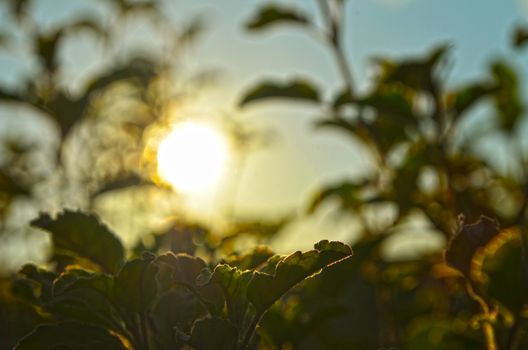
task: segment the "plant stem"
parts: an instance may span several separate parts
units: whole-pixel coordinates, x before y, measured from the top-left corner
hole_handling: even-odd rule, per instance
[[[487,321],[483,324],[483,331],[485,336],[486,342],[486,346],[487,350],[497,350],[497,348],[493,326]]]
[[[246,350],[256,330],[256,328],[261,319],[263,315],[263,313],[261,312],[257,312],[253,318],[251,323],[246,333],[244,338],[239,347],[239,350]]]
[[[352,72],[347,60],[341,38],[339,26],[332,14],[329,5],[329,0],[319,0],[318,4],[329,31],[328,38],[331,44],[333,54],[334,54],[339,69],[344,80],[345,85],[348,92],[351,96],[353,93],[353,79]]]
[[[515,314],[515,320],[513,325],[508,335],[507,343],[505,349],[508,350],[517,350],[518,348],[519,339],[520,333],[523,329],[522,324],[522,320],[521,315],[517,314],[516,316]]]
[[[480,305],[482,311],[485,318],[484,322],[482,323],[482,327],[485,339],[486,345],[486,350],[498,350],[497,346],[494,328],[491,323],[493,315],[490,311],[489,307],[485,300],[474,290],[471,282],[467,280],[466,288],[468,295],[475,301]]]

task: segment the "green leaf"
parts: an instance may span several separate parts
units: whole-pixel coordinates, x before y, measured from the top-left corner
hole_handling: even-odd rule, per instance
[[[227,241],[231,239],[236,238],[241,235],[251,235],[255,237],[269,238],[275,235],[282,230],[285,226],[291,222],[291,217],[286,216],[273,220],[261,220],[243,219],[234,221],[225,231],[222,240]]]
[[[311,102],[319,102],[319,93],[316,87],[311,83],[305,80],[296,79],[285,83],[269,82],[263,82],[252,88],[245,95],[240,102],[240,106],[244,107],[248,104],[272,98],[285,98],[308,101]]]
[[[163,345],[163,349],[180,349],[183,344],[181,340],[178,336],[179,333],[190,334],[193,324],[195,320],[207,316],[207,309],[199,302],[194,294],[186,288],[180,287],[175,287],[160,295],[152,310],[151,315],[156,333],[156,339]]]
[[[182,46],[188,45],[195,42],[197,38],[201,36],[206,30],[206,26],[204,18],[200,17],[196,17],[185,23],[183,28],[181,32],[177,36],[176,40],[179,47],[184,47]]]
[[[521,96],[521,92],[519,79],[513,68],[505,62],[497,61],[491,67],[497,88],[494,95],[495,106],[498,113],[500,123],[503,128],[508,131],[513,131],[518,122],[521,118],[524,112],[524,107]]]
[[[256,272],[253,278],[249,284],[247,293],[249,301],[255,306],[258,314],[262,313],[266,310],[285,293],[290,289],[303,280],[317,273],[326,267],[340,261],[344,260],[352,255],[352,250],[348,245],[338,242],[321,241],[314,246],[315,249],[304,253],[299,251],[283,258],[278,261],[273,274],[269,274],[264,272]]]
[[[101,184],[101,186],[91,195],[94,197],[114,191],[118,191],[132,187],[149,184],[150,182],[144,179],[138,175],[134,173],[130,173],[111,179],[109,179]]]
[[[259,31],[280,24],[290,24],[305,25],[309,23],[308,17],[296,10],[277,6],[277,5],[270,4],[264,7],[260,8],[253,18],[246,24],[246,29],[253,31]]]
[[[20,22],[25,19],[28,14],[28,8],[30,8],[33,2],[32,0],[10,0],[10,5],[9,9],[12,15]]]
[[[43,301],[51,300],[53,282],[56,276],[55,273],[36,266],[32,264],[25,264],[18,272],[18,274],[23,276],[28,279],[34,282],[38,285],[36,292],[38,292],[38,298]]]
[[[336,95],[333,100],[332,105],[335,109],[337,109],[345,105],[350,104],[356,102],[355,100],[348,89],[344,89],[337,94]]]
[[[83,270],[71,270],[61,274],[54,282],[53,291],[53,299],[45,307],[54,314],[59,315],[64,318],[81,322],[85,322],[98,325],[118,331],[120,331],[113,324],[124,321],[116,317],[116,311],[112,299],[112,292],[114,281],[112,277],[108,275],[100,273],[95,273]]]
[[[31,264],[25,264],[18,272],[18,276],[13,281],[11,288],[14,295],[32,304],[41,304],[50,300],[52,296],[53,282],[56,277],[54,273]]]
[[[56,324],[46,324],[38,326],[35,330],[20,340],[14,350],[87,350],[91,349],[104,350],[125,350],[125,348],[119,339],[111,334],[103,328],[75,322],[65,322]]]
[[[79,258],[85,259],[96,265],[105,272],[115,273],[123,263],[125,254],[124,249],[119,239],[103,224],[93,215],[87,214],[77,211],[66,210],[53,219],[47,214],[42,214],[36,219],[31,222],[32,226],[40,228],[50,232],[55,252]],[[83,265],[81,260],[78,262]]]
[[[228,321],[224,319],[214,317],[212,318],[208,318],[197,320],[194,325],[190,338],[187,342],[197,350],[232,350],[237,348],[238,338],[238,333],[235,327]]]
[[[328,186],[314,196],[308,208],[308,213],[314,213],[319,208],[321,204],[329,199],[336,198],[340,201],[340,207],[344,210],[351,210],[357,208],[362,202],[360,195],[360,192],[366,183],[355,183],[348,181],[346,181],[335,185]]]
[[[156,297],[157,289],[155,278],[157,267],[151,263],[153,259],[133,259],[125,264],[114,280],[113,297],[116,304],[122,307],[123,312],[132,314],[136,313],[140,315],[145,314]]]
[[[334,118],[326,118],[319,120],[315,122],[315,126],[317,129],[326,128],[332,128],[341,131],[345,132],[348,136],[357,137],[361,141],[367,143],[371,142],[370,136],[365,128],[358,127],[354,121],[350,121],[342,117],[334,116]]]
[[[528,41],[528,28],[520,26],[515,29],[514,35],[512,37],[512,42],[513,46],[517,49],[520,49],[524,47]]]
[[[477,103],[494,92],[496,88],[487,83],[483,82],[478,82],[469,84],[463,87],[451,92],[447,97],[447,103],[448,107],[454,114],[455,119],[459,119],[465,112],[473,107]]]
[[[249,306],[247,296],[248,286],[252,279],[255,272],[251,270],[243,270],[223,264],[221,264],[216,266],[210,278],[211,281],[221,286],[225,299],[229,320],[237,327],[239,334],[244,334],[247,330],[245,326],[249,323],[255,312],[248,307]]]
[[[461,272],[467,278],[472,281],[472,264],[475,254],[491,242],[494,237],[499,233],[498,224],[495,220],[482,216],[477,222],[472,224],[466,224],[462,221],[458,232],[452,236],[444,253],[444,257],[447,264]]]
[[[149,255],[141,259],[135,259],[128,261],[118,273],[114,280],[112,292],[113,305],[117,308],[118,313],[126,325],[127,330],[131,332],[134,338],[133,343],[141,344],[141,339],[148,338],[147,322],[150,311],[156,300],[158,291],[156,281],[157,266],[151,262],[155,259]]]
[[[366,97],[357,101],[359,105],[373,107],[378,113],[378,119],[383,119],[392,125],[397,125],[401,128],[407,125],[415,125],[419,118],[413,110],[413,100],[403,92],[402,89],[392,88],[386,88],[384,89],[378,89]]]
[[[3,193],[13,195],[20,195],[27,196],[31,194],[30,189],[25,186],[21,183],[14,177],[9,174],[3,169],[0,172],[0,193]],[[1,92],[0,93],[0,100],[2,99]]]
[[[9,46],[10,40],[9,36],[6,33],[0,32],[0,49],[6,48]]]
[[[82,269],[76,267],[72,267],[67,270],[59,275],[53,282],[53,294],[55,295],[59,294],[63,292],[70,286],[74,283],[81,278],[85,278],[88,279],[95,275],[94,273],[88,270]]]
[[[84,95],[89,95],[93,93],[97,93],[98,91],[106,88],[119,81],[130,80],[137,82],[138,85],[143,87],[148,85],[151,79],[153,79],[156,75],[156,62],[149,58],[135,56],[137,57],[132,57],[126,62],[118,66],[110,67],[107,71],[103,72],[85,85],[84,88]]]
[[[424,58],[412,59],[404,60],[400,62],[394,62],[383,59],[376,59],[382,70],[379,80],[379,84],[401,84],[412,89],[432,92],[437,89],[437,85],[435,71],[440,62],[442,62],[449,50],[449,45],[443,45],[433,48],[430,53]]]
[[[202,259],[182,253],[176,255],[172,253],[167,253],[156,258],[154,264],[158,267],[159,271],[156,277],[159,291],[162,292],[166,291],[177,285],[187,288],[194,293],[207,308],[210,313],[214,315],[220,314],[222,310],[224,302],[221,291],[217,285],[196,283],[203,270],[207,270],[207,266]]]
[[[508,309],[514,315],[518,315],[522,313],[522,309],[528,303],[528,281],[526,277],[525,263],[523,260],[523,254],[522,243],[518,231],[511,230],[507,230],[500,234],[500,238],[497,245],[491,249],[491,254],[485,257],[482,266],[482,272],[484,273],[486,282],[483,288],[486,294],[499,302]]]

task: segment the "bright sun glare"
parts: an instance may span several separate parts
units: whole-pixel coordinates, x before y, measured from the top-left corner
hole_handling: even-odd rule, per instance
[[[209,125],[195,122],[183,122],[175,125],[171,132],[163,139],[159,145],[157,154],[158,172],[161,178],[169,183],[177,190],[187,194],[202,194],[210,190],[218,181],[225,170],[229,155],[229,149],[227,140],[218,130]]]

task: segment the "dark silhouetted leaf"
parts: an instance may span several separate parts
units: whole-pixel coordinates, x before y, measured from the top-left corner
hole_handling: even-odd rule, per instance
[[[305,25],[309,23],[308,17],[296,10],[277,6],[277,5],[270,4],[260,9],[250,21],[246,24],[246,28],[252,31],[258,31],[269,28],[274,25],[283,24],[292,24]]]
[[[18,181],[12,176],[8,175],[4,170],[0,170],[0,191],[6,194],[15,195],[24,195],[26,196],[30,194],[30,190],[25,186]]]
[[[525,263],[523,260],[522,243],[517,230],[506,230],[499,235],[498,239],[494,239],[491,249],[489,249],[491,254],[486,253],[482,267],[482,271],[485,275],[486,282],[484,286],[485,294],[498,301],[510,311],[514,315],[519,314],[528,301],[528,281],[526,278]]]
[[[117,314],[112,299],[112,293],[114,282],[113,278],[108,275],[100,273],[93,273],[88,271],[75,269],[62,273],[55,281],[53,287],[53,300],[47,304],[46,308],[55,314],[67,319],[94,324],[119,331],[114,325],[118,322],[124,322],[120,319],[116,319]]]
[[[178,35],[177,40],[178,45],[181,46],[188,45],[196,41],[197,38],[205,31],[206,27],[204,19],[200,17],[196,17],[189,21]]]
[[[345,89],[337,94],[334,98],[332,105],[334,108],[338,108],[344,105],[354,103],[355,101],[348,89]]]
[[[98,266],[104,271],[115,273],[120,267],[124,260],[124,249],[119,239],[103,224],[94,216],[80,212],[66,210],[60,214],[54,219],[47,214],[41,214],[40,217],[31,222],[32,225],[50,232],[55,251],[64,254],[86,259]]]
[[[213,318],[207,318],[196,321],[192,330],[191,336],[188,342],[195,350],[230,350],[237,349],[238,333],[236,329],[228,320],[215,317]]]
[[[512,37],[512,42],[514,47],[518,49],[523,48],[526,44],[528,41],[528,28],[520,26],[516,28],[514,33]]]
[[[145,180],[136,174],[128,174],[107,181],[102,184],[99,188],[93,195],[94,197],[108,192],[120,190],[149,183],[149,182]]]
[[[245,106],[251,103],[272,98],[285,98],[301,100],[313,102],[319,102],[319,93],[314,85],[304,80],[297,79],[287,83],[265,82],[261,83],[255,87],[251,88],[244,96],[240,102],[240,106]]]
[[[275,270],[273,274],[261,272],[256,272],[248,287],[247,295],[249,300],[255,307],[258,314],[262,313],[266,310],[285,293],[299,282],[317,273],[323,268],[347,258],[352,255],[352,250],[348,245],[338,242],[322,241],[314,245],[315,250],[310,251],[303,253],[297,252],[280,259],[276,264]]]
[[[349,136],[357,137],[361,141],[367,143],[371,141],[370,136],[366,131],[366,129],[358,127],[354,122],[341,117],[337,117],[331,118],[327,118],[319,120],[315,122],[315,126],[317,129],[324,128],[331,128],[345,132]]]
[[[86,350],[90,349],[107,350],[125,350],[125,348],[119,339],[111,334],[105,329],[85,324],[73,322],[64,322],[56,324],[47,324],[38,326],[35,330],[20,340],[15,349],[18,350]]]
[[[192,292],[185,288],[173,288],[160,295],[151,313],[156,333],[157,340],[163,345],[163,350],[178,349],[183,345],[177,334],[181,333],[190,334],[194,320],[201,318],[207,315],[207,311],[204,307]]]
[[[130,0],[109,0],[110,4],[117,7],[123,16],[142,14],[149,14],[153,15],[158,14],[158,8],[155,0],[132,1]]]
[[[255,237],[270,238],[277,234],[291,221],[290,217],[286,216],[275,220],[263,220],[241,219],[234,222],[226,229],[222,239],[224,242],[242,235],[250,235]]]
[[[447,248],[444,253],[444,257],[447,264],[461,272],[466,278],[471,279],[472,264],[475,254],[491,242],[491,241],[499,232],[498,223],[494,220],[482,215],[479,220],[473,224],[460,223],[459,231],[452,237],[448,244]]]
[[[484,98],[488,96],[495,91],[495,87],[490,85],[489,83],[482,82],[470,84],[450,93],[447,97],[447,103],[448,107],[452,110],[455,115],[455,119],[457,119],[476,104]]]
[[[84,89],[84,93],[87,95],[102,89],[109,87],[113,83],[125,80],[132,80],[137,81],[138,85],[143,87],[147,86],[149,82],[156,74],[156,64],[152,59],[145,57],[132,57],[126,62],[120,65],[111,68],[107,71],[103,72],[87,84]]]
[[[22,21],[27,16],[28,10],[27,10],[31,5],[32,1],[30,0],[10,0],[10,10],[11,12],[18,21]]]
[[[250,318],[254,315],[254,310],[251,310],[248,306],[247,292],[248,286],[256,272],[249,270],[244,271],[228,265],[221,264],[216,266],[209,280],[207,283],[211,281],[221,286],[225,299],[229,320],[237,327],[239,334],[245,334],[246,330],[244,326],[250,322]]]
[[[400,89],[378,89],[368,96],[357,101],[361,106],[369,106],[375,109],[378,114],[378,119],[382,119],[388,123],[397,125],[401,128],[407,125],[415,125],[417,122],[419,117],[414,113],[411,99]]]
[[[172,253],[167,253],[156,258],[154,263],[159,269],[157,279],[160,292],[167,291],[175,285],[179,285],[187,288],[194,293],[207,308],[210,313],[214,315],[220,314],[223,307],[224,302],[222,294],[217,285],[197,283],[197,278],[207,266],[202,259],[182,253],[176,255]]]
[[[28,279],[34,282],[38,285],[37,291],[38,293],[38,298],[44,302],[50,300],[52,295],[52,288],[54,280],[56,276],[55,273],[36,266],[32,264],[25,264],[18,272],[18,274],[23,276]]]
[[[522,102],[519,79],[516,73],[511,66],[504,62],[499,61],[492,64],[491,68],[497,87],[494,95],[495,105],[499,115],[499,120],[503,128],[508,131],[512,131],[517,124],[518,120],[522,117],[524,111],[524,107]]]
[[[364,185],[364,184],[345,181],[345,182],[332,186],[327,187],[315,195],[308,208],[308,212],[311,213],[315,212],[323,202],[334,197],[339,200],[341,208],[345,210],[355,209],[359,205],[362,203],[360,192]]]
[[[9,44],[10,40],[8,35],[4,33],[0,32],[0,48],[7,48]]]
[[[449,50],[448,45],[444,45],[434,48],[425,58],[419,59],[412,59],[399,62],[394,62],[383,59],[376,59],[381,66],[382,70],[379,82],[383,84],[389,84],[398,83],[413,89],[433,92],[436,88],[435,69],[438,65],[445,57]]]
[[[134,259],[127,262],[118,273],[114,280],[113,296],[115,301],[123,307],[123,311],[132,314],[136,313],[141,315],[145,313],[156,297],[157,289],[155,278],[157,267],[151,263],[153,259]]]

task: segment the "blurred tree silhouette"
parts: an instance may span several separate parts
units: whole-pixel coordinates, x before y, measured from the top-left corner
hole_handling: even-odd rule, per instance
[[[421,56],[399,59],[375,58],[377,72],[368,89],[360,90],[345,52],[344,12],[346,0],[317,0],[319,14],[305,13],[295,8],[265,2],[246,24],[248,32],[257,33],[287,24],[314,36],[333,54],[343,85],[329,101],[311,78],[295,77],[287,81],[262,81],[249,88],[240,98],[241,109],[275,98],[310,104],[323,112],[315,127],[341,132],[361,142],[378,167],[363,178],[328,184],[306,205],[309,216],[334,199],[342,211],[360,219],[361,233],[351,249],[344,243],[321,241],[311,251],[284,256],[274,255],[269,248],[258,246],[248,252],[223,256],[243,234],[266,239],[280,232],[289,219],[275,221],[253,220],[234,222],[220,234],[200,225],[178,221],[165,232],[149,233],[129,251],[112,231],[91,214],[67,210],[55,217],[42,213],[31,225],[51,233],[52,252],[45,267],[28,264],[0,281],[0,340],[11,349],[73,349],[100,347],[111,349],[368,349],[380,348],[417,349],[527,349],[528,243],[527,219],[528,193],[528,160],[521,125],[527,120],[520,73],[505,59],[492,61],[482,79],[453,87],[447,85],[450,45],[437,45]],[[110,22],[83,16],[45,31],[32,22],[29,1],[9,1],[11,17],[28,37],[40,68],[19,87],[0,89],[1,103],[23,105],[57,126],[59,140],[44,175],[32,167],[34,145],[7,138],[4,149],[7,155],[0,171],[2,234],[6,236],[17,202],[24,198],[61,207],[72,203],[47,197],[76,194],[75,205],[89,211],[99,196],[129,187],[149,185],[150,164],[140,164],[150,126],[165,121],[167,104],[182,96],[173,81],[177,68],[171,58],[198,35],[203,26],[195,20],[175,32],[160,10],[158,1],[105,1],[113,11]],[[105,43],[111,64],[92,76],[89,81],[73,91],[61,76],[60,48],[64,40],[87,30]],[[170,34],[166,52],[135,52],[123,60],[111,49],[120,38],[115,29],[125,21],[143,17],[154,21]],[[444,250],[396,260],[387,258],[386,245],[407,231],[409,222],[426,220],[428,230],[446,242]],[[481,138],[501,135],[501,147],[508,147],[512,171],[499,166],[494,154],[484,154],[478,149]],[[463,126],[477,105],[485,106],[495,122],[486,131]],[[528,41],[527,29],[521,26],[513,32],[512,44],[521,51]],[[8,32],[0,36],[2,45],[8,48],[15,36]],[[235,126],[240,142],[245,144],[247,134]],[[52,181],[57,183],[48,193],[40,187]],[[313,19],[318,15],[324,20],[322,29]],[[390,216],[389,222],[381,222],[380,216]]]
[[[345,264],[341,264],[291,297],[291,301],[278,307],[263,320],[264,338],[271,347],[303,349],[369,349],[373,348],[436,349],[519,349],[528,346],[524,331],[528,273],[526,205],[528,200],[527,150],[522,146],[521,124],[526,116],[518,72],[503,59],[490,63],[489,72],[483,79],[453,88],[446,88],[448,45],[437,46],[422,57],[395,60],[383,58],[374,59],[377,73],[368,91],[358,91],[344,49],[343,13],[346,1],[321,1],[317,3],[325,26],[320,29],[310,15],[297,9],[273,4],[264,5],[245,26],[249,31],[257,33],[282,24],[289,24],[319,39],[333,54],[343,81],[343,87],[331,101],[321,101],[320,89],[308,78],[297,77],[289,82],[262,82],[249,89],[239,103],[245,108],[269,98],[283,98],[310,103],[322,108],[324,116],[316,123],[318,128],[340,131],[363,143],[377,165],[377,170],[364,178],[330,184],[314,197],[307,212],[312,213],[328,200],[338,200],[342,210],[352,214],[362,222],[362,235],[353,245],[356,256]],[[405,230],[405,223],[424,216],[435,232],[450,241],[446,253],[447,264],[461,272],[462,277],[445,266],[439,253],[402,261],[388,261],[382,250],[389,238]],[[494,161],[495,154],[482,155],[478,150],[479,139],[502,134],[516,172],[504,171]],[[479,130],[461,132],[463,122],[476,104],[486,103],[495,120],[494,127],[484,133]],[[367,217],[372,212],[395,212],[390,224],[381,226]],[[519,26],[512,41],[520,49],[525,43],[525,29]],[[489,222],[488,217],[496,218],[498,223]],[[482,328],[483,337],[476,332]]]
[[[110,192],[149,185],[154,165],[143,161],[146,137],[151,125],[169,123],[169,105],[183,99],[197,86],[211,77],[212,72],[202,72],[200,76],[188,77],[180,71],[178,57],[199,35],[204,26],[198,18],[189,19],[188,23],[176,24],[164,16],[161,1],[110,1],[87,4],[89,11],[70,15],[67,21],[40,26],[33,17],[32,9],[35,4],[31,1],[6,1],[7,15],[13,26],[2,34],[4,50],[16,56],[21,50],[28,49],[35,58],[35,65],[29,75],[15,86],[0,87],[0,102],[14,113],[42,120],[58,131],[58,140],[46,144],[49,137],[26,142],[24,138],[8,132],[6,137],[0,173],[1,185],[1,234],[5,234],[27,230],[20,227],[20,220],[14,219],[21,206],[30,207],[30,215],[34,215],[38,209],[55,210],[66,206],[94,208],[97,199]],[[94,52],[100,51],[96,71],[72,81],[68,74],[65,49],[79,42],[88,42]],[[149,21],[157,32],[157,37],[149,39],[154,49],[136,42],[121,46],[124,36],[119,27]],[[105,15],[97,15],[97,5],[107,11]],[[27,119],[27,129],[32,129],[32,119]],[[85,34],[93,35],[95,40],[86,40]]]

